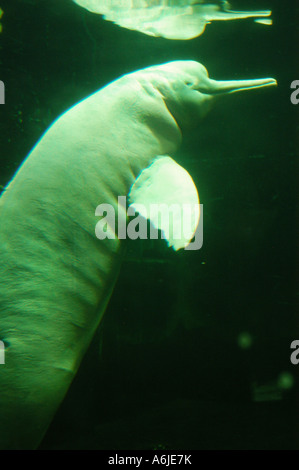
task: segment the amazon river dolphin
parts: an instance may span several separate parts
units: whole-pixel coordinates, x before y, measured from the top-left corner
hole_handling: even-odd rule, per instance
[[[125,242],[116,237],[99,240],[95,233],[95,208],[102,203],[108,203],[117,210],[118,196],[127,196],[137,182],[144,171],[149,172],[146,181],[147,190],[155,174],[156,162],[165,156],[171,172],[177,164],[168,156],[175,153],[181,142],[181,128],[204,115],[215,96],[236,91],[275,85],[276,81],[270,78],[254,80],[228,81],[216,81],[209,78],[206,70],[201,64],[191,61],[178,61],[138,71],[120,78],[68,110],[48,129],[20,167],[0,198],[0,339],[5,346],[5,364],[0,364],[0,449],[32,449],[38,446],[73,379],[102,317],[116,281],[120,266]],[[167,186],[167,177],[160,192],[165,197]]]
[[[139,31],[150,36],[160,36],[169,39],[185,40],[194,38],[200,35],[205,31],[206,25],[214,21],[224,21],[251,18],[256,18],[255,21],[265,24],[271,25],[272,23],[270,10],[258,11],[231,11],[228,1],[211,0],[107,0],[72,0],[77,4],[93,13],[102,14],[105,20],[111,21],[120,26],[126,28]]]

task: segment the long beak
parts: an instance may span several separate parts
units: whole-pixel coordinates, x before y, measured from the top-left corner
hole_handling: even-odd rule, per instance
[[[210,15],[208,14],[206,15],[207,19],[214,20],[232,20],[237,19],[256,18],[267,17],[271,16],[272,12],[270,10],[258,11],[236,11],[228,10],[224,9],[224,10],[213,11]]]
[[[225,94],[246,90],[259,88],[271,86],[276,86],[277,82],[275,79],[271,78],[258,79],[246,80],[218,81],[207,78],[208,81],[204,80],[205,83],[200,83],[200,92],[205,93],[212,95]]]

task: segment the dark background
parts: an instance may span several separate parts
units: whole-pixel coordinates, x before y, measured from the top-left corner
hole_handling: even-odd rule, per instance
[[[120,28],[76,6],[69,0],[1,0],[3,30],[0,36],[0,78],[6,85],[6,105],[0,107],[0,185],[4,186],[35,143],[57,117],[75,103],[121,75],[143,67],[178,59],[196,59],[206,66],[212,78],[225,79],[273,77],[278,80],[279,88],[252,91],[227,97],[218,103],[197,129],[185,134],[182,147],[176,158],[192,175],[204,207],[204,245],[200,251],[171,252],[162,242],[131,242],[113,295],[103,321],[74,381],[40,448],[113,449],[290,449],[299,448],[297,436],[298,409],[296,402],[298,368],[290,363],[290,343],[298,337],[298,321],[295,317],[298,295],[295,272],[297,258],[296,217],[298,204],[297,179],[298,128],[297,109],[290,102],[290,85],[299,75],[296,65],[298,34],[298,8],[293,0],[234,1],[232,7],[237,10],[273,9],[273,27],[264,26],[249,20],[210,24],[203,35],[191,41],[172,41],[151,37]]]

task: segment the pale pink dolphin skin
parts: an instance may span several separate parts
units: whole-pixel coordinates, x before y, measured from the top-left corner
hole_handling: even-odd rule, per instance
[[[91,12],[103,15],[104,19],[113,22],[118,25],[125,28],[138,31],[151,36],[162,37],[169,39],[186,40],[194,38],[200,35],[205,31],[206,25],[214,21],[223,21],[255,18],[255,21],[263,24],[272,25],[272,20],[270,18],[272,12],[269,10],[255,11],[236,11],[230,10],[229,2],[216,0],[195,0],[72,0],[77,4]]]
[[[118,275],[125,243],[118,239],[97,240],[95,233],[95,208],[102,202],[111,204],[117,210],[118,195],[127,195],[139,174],[153,163],[158,156],[174,154],[181,143],[181,127],[198,116],[203,116],[216,95],[275,85],[273,78],[218,82],[210,79],[204,66],[194,61],[177,61],[138,71],[124,76],[77,104],[57,119],[36,145],[7,187],[0,199],[0,339],[5,343],[5,364],[0,366],[0,449],[32,449],[38,446],[73,379],[104,312]]]

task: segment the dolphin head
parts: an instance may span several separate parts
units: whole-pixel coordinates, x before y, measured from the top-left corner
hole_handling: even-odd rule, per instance
[[[217,81],[210,78],[207,69],[200,63],[193,61],[175,61],[159,66],[147,68],[146,73],[152,74],[153,78],[151,80],[155,87],[161,94],[167,107],[177,122],[180,127],[194,123],[205,115],[209,110],[213,101],[218,97],[236,92],[277,85],[276,79],[271,78],[240,80]]]

